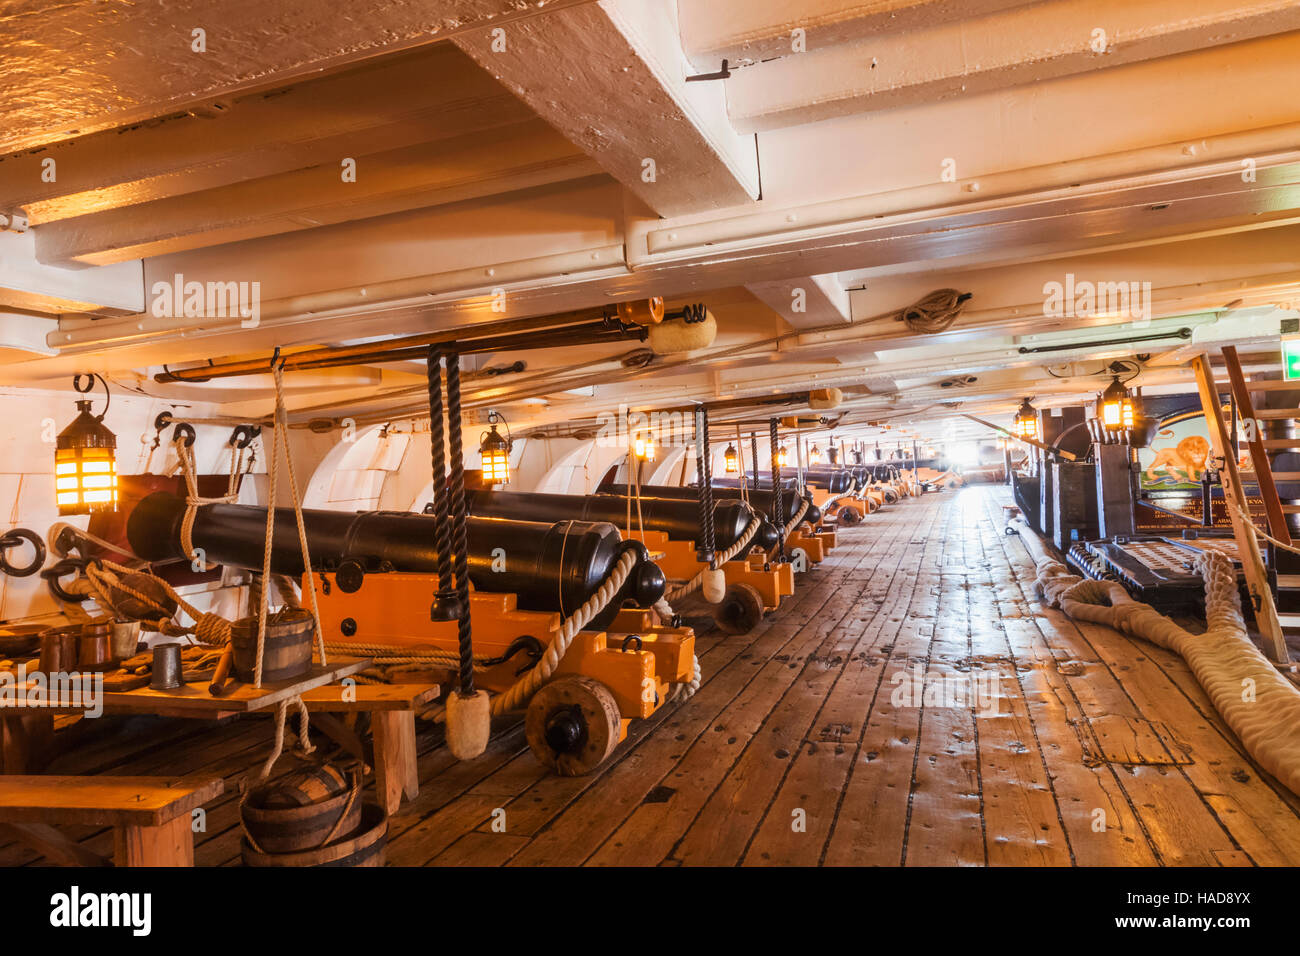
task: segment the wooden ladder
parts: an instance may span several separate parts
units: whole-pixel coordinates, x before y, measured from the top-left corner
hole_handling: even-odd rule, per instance
[[[1203,353],[1192,359],[1213,453],[1224,463],[1220,475],[1225,501],[1244,570],[1248,591],[1254,606],[1257,627],[1265,641],[1265,650],[1276,663],[1289,663],[1289,656],[1272,591],[1260,553],[1260,547],[1229,430],[1223,418],[1219,393],[1208,354]],[[1250,449],[1254,481],[1258,484],[1264,504],[1270,535],[1287,544],[1291,541],[1267,453],[1268,444],[1262,438],[1235,348],[1226,345],[1222,350],[1229,375],[1229,385],[1241,419],[1252,424],[1244,430]]]

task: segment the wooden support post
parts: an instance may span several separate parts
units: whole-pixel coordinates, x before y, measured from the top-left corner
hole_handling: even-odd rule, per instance
[[[1256,625],[1265,639],[1265,650],[1275,662],[1289,663],[1289,655],[1260,553],[1254,524],[1249,518],[1248,504],[1241,482],[1227,427],[1221,413],[1220,400],[1208,354],[1202,353],[1191,360],[1214,454],[1223,461],[1220,478],[1242,563],[1249,593],[1255,606]]]
[[[193,867],[193,839],[190,813],[182,813],[157,826],[149,826],[129,824],[117,827],[115,834],[115,862],[116,866],[139,867]]]
[[[393,711],[376,711],[372,713],[372,727],[377,795],[386,813],[391,814],[398,810],[403,796],[413,801],[419,794],[414,710],[397,710]]]
[[[18,774],[38,772],[44,768],[49,761],[53,744],[53,715],[47,712],[11,714],[0,715],[0,759],[5,773]]]

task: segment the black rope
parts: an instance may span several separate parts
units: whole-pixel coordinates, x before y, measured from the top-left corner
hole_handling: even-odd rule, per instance
[[[753,476],[752,487],[756,493],[759,489],[758,448],[757,433],[751,432],[751,455]]]
[[[772,417],[769,422],[772,485],[773,489],[772,519],[779,532],[784,530],[786,523],[785,519],[784,498],[779,459],[778,428],[778,419]],[[781,533],[778,544],[778,561],[784,563],[786,558],[785,549],[785,536]]]
[[[460,695],[471,697],[474,693],[473,647],[470,610],[467,529],[464,477],[464,456],[462,434],[459,353],[452,352],[446,356],[447,404],[449,449],[451,470],[450,481],[450,514],[452,526],[456,587],[460,608],[458,631],[460,663]]]
[[[705,405],[696,406],[695,414],[697,453],[697,499],[699,506],[700,536],[697,541],[697,560],[712,566],[715,556],[715,528],[708,427],[708,413]]]
[[[431,610],[431,620],[444,621],[460,615],[455,613],[452,573],[451,533],[447,495],[447,466],[445,444],[445,419],[442,395],[441,352],[436,346],[429,346],[427,358],[427,374],[430,423],[432,489],[432,513],[435,518],[434,545],[437,557],[436,573],[437,579],[437,590]]]

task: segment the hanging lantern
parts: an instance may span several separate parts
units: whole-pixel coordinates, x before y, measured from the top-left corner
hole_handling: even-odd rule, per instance
[[[78,415],[57,437],[55,455],[55,479],[56,501],[60,515],[76,515],[116,509],[118,492],[115,457],[116,437],[102,422],[109,405],[107,384],[99,377],[105,388],[106,400],[104,412],[97,416],[91,414],[91,400],[76,400]],[[83,394],[92,388],[97,375],[83,376],[74,376],[74,390]],[[90,381],[84,389],[80,386],[84,376]]]
[[[724,453],[725,473],[730,474],[735,474],[739,473],[738,455],[734,445],[729,444]]]
[[[504,418],[493,410],[489,415],[490,430],[482,436],[479,448],[483,481],[494,484],[504,484],[510,482],[509,463],[509,454],[511,441],[497,432],[497,420],[504,422]]]
[[[813,444],[809,449],[809,462],[811,466],[819,463],[821,459],[821,453],[817,445]]]
[[[1102,394],[1098,404],[1098,416],[1106,430],[1116,432],[1132,427],[1134,414],[1132,400],[1128,391],[1116,375],[1111,383]]]
[[[789,463],[789,454],[786,446],[783,444],[778,447],[776,458],[777,465],[781,468],[785,468]]]
[[[1037,439],[1038,433],[1037,413],[1027,397],[1018,411],[1014,420],[1013,431],[1019,437],[1024,438]]]
[[[642,435],[638,435],[634,438],[633,447],[633,454],[638,460],[653,462],[656,456],[656,449],[653,434],[647,433]]]

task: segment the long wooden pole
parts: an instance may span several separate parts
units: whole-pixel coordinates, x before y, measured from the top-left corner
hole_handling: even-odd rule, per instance
[[[419,335],[351,346],[315,348],[289,354],[283,357],[283,368],[289,370],[325,360],[342,364],[363,364],[375,356],[400,350],[521,333],[539,332],[611,318],[628,318],[637,324],[646,324],[648,316],[656,314],[653,304],[656,300],[650,300],[643,309],[616,307],[579,310],[547,316],[503,320],[445,329]],[[166,371],[155,375],[155,381],[162,382],[205,381],[211,379],[266,373],[272,359],[263,358]],[[662,317],[662,306],[660,302],[657,314]]]
[[[1007,429],[970,414],[962,413],[964,417],[977,423],[993,429],[1013,439],[1024,442],[1063,459],[1072,462],[1078,460],[1078,456],[1046,444],[1035,439],[1017,435]]]
[[[1265,640],[1265,649],[1276,663],[1289,663],[1289,654],[1261,556],[1254,523],[1249,518],[1249,507],[1241,482],[1227,427],[1222,418],[1219,394],[1215,384],[1208,354],[1202,353],[1191,360],[1214,454],[1224,461],[1219,476],[1240,556],[1248,590],[1254,604],[1256,625]]]

